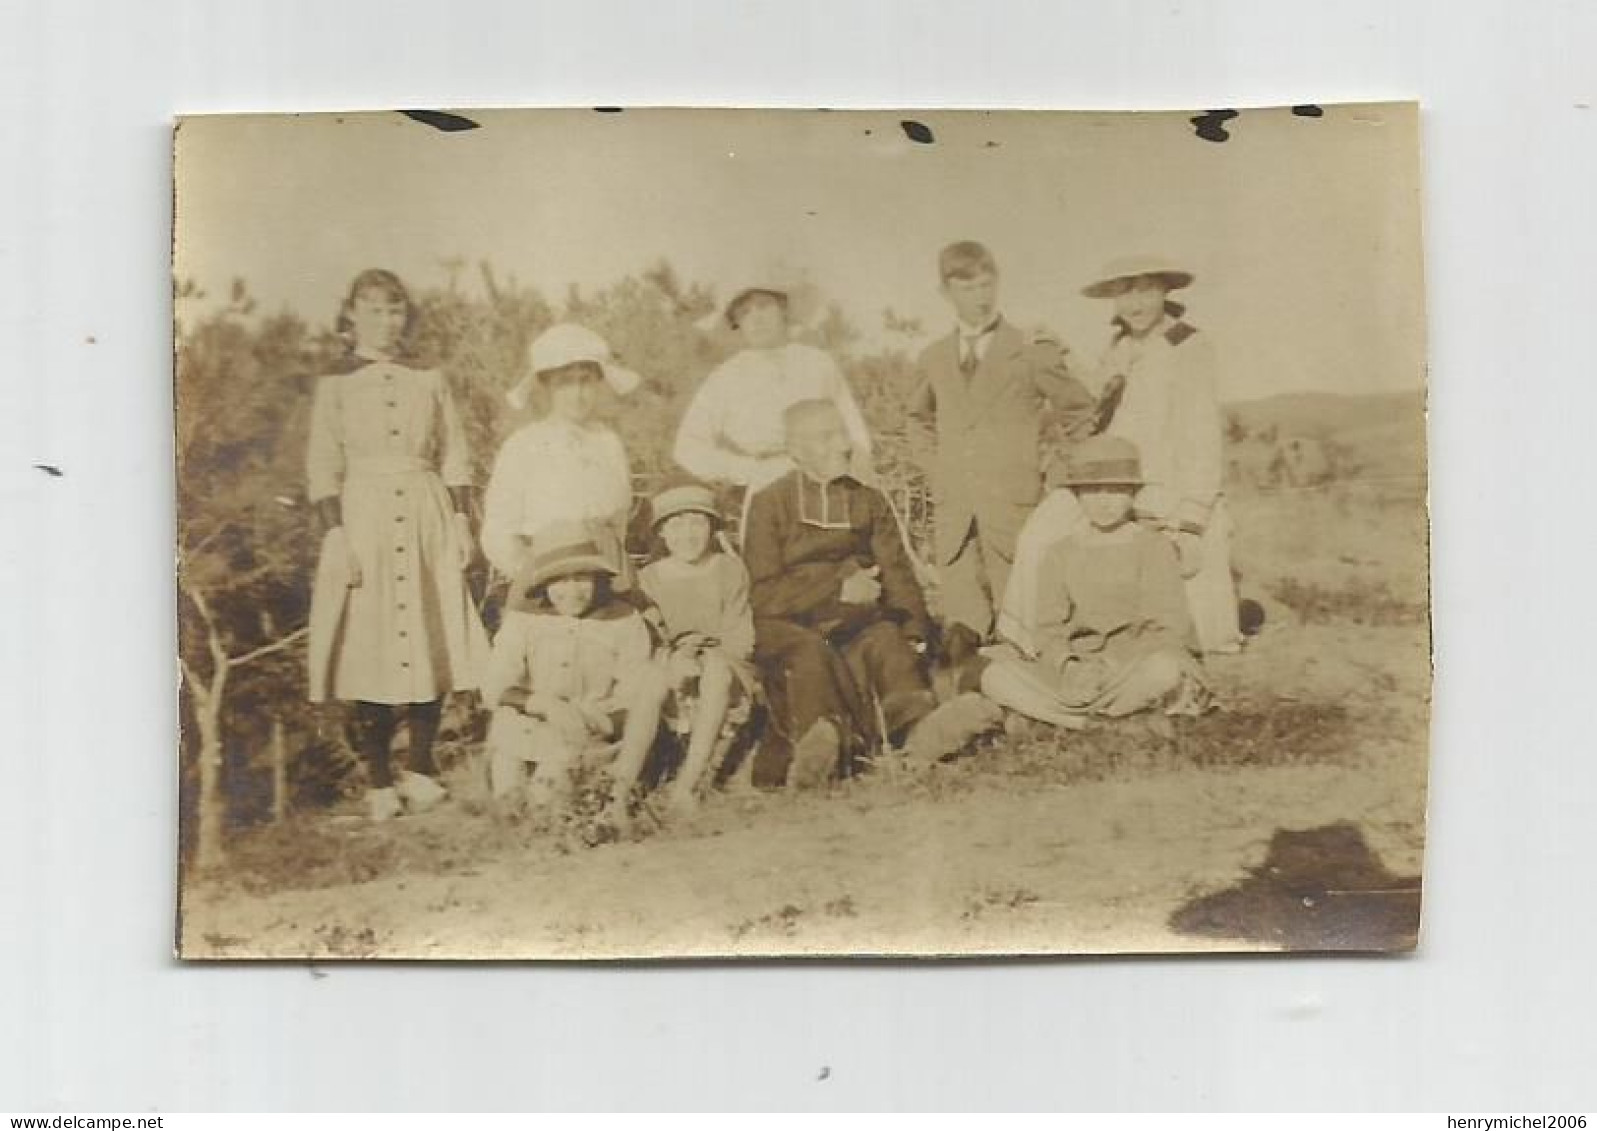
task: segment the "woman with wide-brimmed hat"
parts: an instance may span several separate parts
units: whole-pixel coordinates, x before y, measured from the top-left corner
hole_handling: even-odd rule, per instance
[[[1101,435],[1081,442],[1071,453],[1060,480],[1081,507],[1081,528],[1047,550],[1039,570],[1035,652],[1028,656],[1009,648],[993,650],[981,678],[981,691],[1004,706],[1055,725],[1077,727],[1090,715],[1116,717],[1156,708],[1171,714],[1195,714],[1209,702],[1176,551],[1163,535],[1133,519],[1134,500],[1147,485],[1136,446],[1123,438]]]
[[[852,471],[865,482],[873,478],[870,434],[851,389],[832,357],[815,346],[792,340],[793,327],[807,320],[814,302],[814,288],[779,271],[738,289],[722,310],[722,318],[738,337],[742,348],[711,372],[698,389],[679,426],[673,453],[676,463],[699,479],[719,487],[736,487],[752,493],[793,468],[784,448],[783,414],[793,403],[817,399],[832,401],[842,415],[853,448]]]
[[[1223,421],[1217,392],[1217,364],[1211,341],[1184,318],[1185,308],[1169,296],[1195,281],[1192,271],[1156,256],[1134,256],[1111,261],[1081,293],[1114,302],[1114,337],[1100,364],[1097,431],[1132,441],[1140,452],[1146,481],[1136,495],[1136,516],[1165,533],[1176,546],[1198,636],[1205,653],[1235,652],[1240,645],[1237,599],[1230,558],[1231,521],[1223,490]],[[1023,533],[1005,610],[1012,635],[1024,636],[1035,598],[1035,570],[1042,551],[1081,525],[1070,494],[1056,491],[1038,510]]]
[[[1198,636],[1205,653],[1233,652],[1240,646],[1237,601],[1230,556],[1231,521],[1224,494],[1223,421],[1217,386],[1217,362],[1211,339],[1183,318],[1186,309],[1169,295],[1193,283],[1194,274],[1164,259],[1144,256],[1115,261],[1082,293],[1114,302],[1115,337],[1100,366],[1107,398],[1103,404],[1102,431],[1134,442],[1142,453],[1147,481],[1136,497],[1137,514],[1165,532],[1177,546]]]
[[[604,390],[619,396],[629,395],[642,381],[637,374],[618,363],[602,336],[574,322],[551,325],[530,345],[528,375],[509,393],[512,404],[525,405],[530,390],[540,398],[545,414],[511,434],[498,454],[485,497],[483,549],[499,572],[511,578],[521,574],[532,543],[550,525],[581,524],[610,560],[622,588],[629,584],[630,566],[623,549],[632,503],[632,485],[627,455],[618,433],[597,419]]]

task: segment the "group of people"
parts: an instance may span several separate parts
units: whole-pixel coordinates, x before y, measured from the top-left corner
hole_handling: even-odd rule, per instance
[[[792,339],[799,291],[774,279],[739,289],[721,313],[743,347],[706,377],[681,420],[672,454],[680,470],[648,502],[648,552],[627,543],[635,501],[623,442],[597,418],[602,386],[624,398],[642,382],[591,328],[554,324],[531,343],[529,373],[510,393],[518,404],[535,394],[543,412],[504,441],[483,497],[480,549],[511,587],[491,645],[464,577],[478,550],[465,434],[443,377],[406,359],[416,308],[400,279],[380,269],[356,277],[338,316],[348,363],[318,383],[308,452],[309,492],[324,529],[310,615],[310,699],[350,702],[351,734],[367,769],[369,815],[380,820],[427,809],[447,796],[432,754],[445,694],[478,691],[491,713],[485,762],[494,799],[518,811],[560,813],[583,778],[607,782],[607,821],[628,825],[644,768],[664,732],[675,735],[676,768],[657,799],[671,813],[691,809],[757,714],[767,720],[747,764],[753,787],[810,789],[886,762],[921,770],[958,753],[1003,722],[1005,708],[1062,728],[1145,710],[1195,714],[1209,704],[1202,654],[1239,648],[1212,351],[1170,297],[1192,274],[1153,259],[1116,262],[1084,293],[1114,301],[1115,338],[1100,367],[1087,373],[1053,337],[1022,332],[998,313],[998,266],[985,246],[965,240],[942,249],[937,268],[957,327],[923,352],[909,420],[927,454],[935,523],[930,571],[918,560],[901,516],[876,484],[870,431],[845,378],[828,353]],[[405,769],[396,771],[392,747],[401,724],[409,730]]]

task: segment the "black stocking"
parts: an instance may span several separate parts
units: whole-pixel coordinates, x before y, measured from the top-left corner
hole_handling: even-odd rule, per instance
[[[370,786],[375,789],[390,788],[394,783],[391,762],[391,744],[398,720],[398,710],[391,705],[358,701],[354,705],[354,737],[356,747],[366,764]]]
[[[410,740],[409,753],[409,769],[413,772],[435,777],[438,771],[433,752],[434,743],[439,729],[442,709],[442,699],[428,702],[410,704],[407,709]]]

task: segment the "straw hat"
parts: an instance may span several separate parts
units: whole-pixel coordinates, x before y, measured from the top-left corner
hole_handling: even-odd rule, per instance
[[[638,373],[619,365],[604,338],[595,332],[575,323],[557,323],[544,331],[531,345],[529,350],[530,366],[535,377],[580,362],[590,362],[599,367],[607,384],[619,395],[626,396],[638,387],[642,380]],[[530,379],[523,379],[507,395],[513,406],[520,408],[525,405],[527,389]]]
[[[1091,298],[1113,298],[1123,283],[1133,279],[1148,277],[1158,279],[1168,291],[1190,286],[1194,279],[1194,274],[1160,257],[1148,255],[1136,255],[1114,259],[1105,264],[1098,280],[1083,288],[1082,295]]]
[[[602,552],[590,533],[580,525],[563,524],[549,528],[535,539],[532,554],[518,578],[517,589],[526,597],[556,579],[581,574],[600,574],[613,577],[617,572],[616,567]]]
[[[1062,485],[1067,487],[1110,486],[1140,487],[1144,483],[1137,446],[1117,436],[1100,435],[1083,440],[1068,454]]]
[[[652,525],[657,527],[668,519],[684,513],[701,513],[717,523],[721,522],[721,515],[716,506],[713,492],[705,485],[694,483],[683,483],[663,489],[653,497],[650,502]]]

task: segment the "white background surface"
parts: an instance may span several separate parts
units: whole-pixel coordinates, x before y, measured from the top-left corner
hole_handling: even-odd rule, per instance
[[[800,3],[601,4],[244,2],[7,3],[0,4],[0,468],[5,734],[0,757],[0,1110],[140,1110],[704,1105],[925,1107],[1590,1109],[1594,1104],[1593,662],[1592,343],[1591,280],[1597,247],[1597,6],[1586,0],[1443,2]],[[493,105],[694,104],[1166,108],[1418,97],[1426,106],[1437,690],[1431,827],[1423,952],[1404,960],[1132,960],[994,964],[419,968],[181,967],[169,960],[174,817],[167,161],[168,122],[176,112]]]

